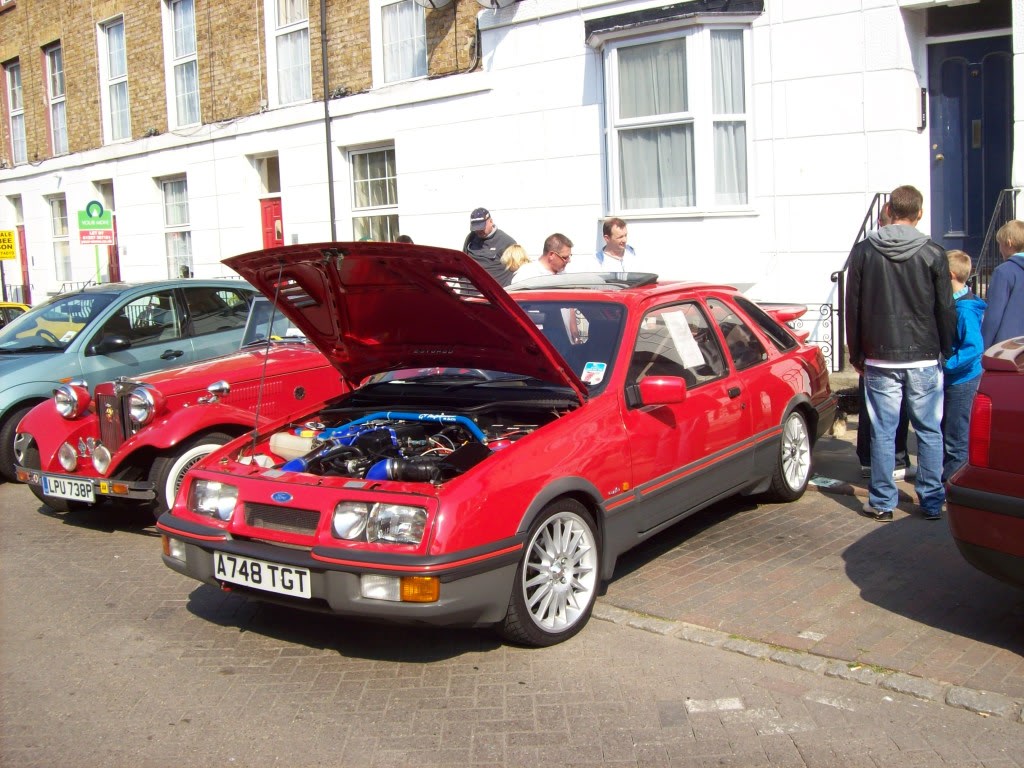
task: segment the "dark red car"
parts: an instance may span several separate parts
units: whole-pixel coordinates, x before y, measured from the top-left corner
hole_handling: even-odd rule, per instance
[[[306,405],[311,407],[344,391],[339,375],[319,351],[282,315],[273,313],[270,303],[260,296],[251,307],[239,352],[199,363],[99,384],[91,394],[81,383],[65,383],[56,389],[53,398],[31,409],[18,426],[15,441],[16,474],[44,504],[62,512],[88,507],[105,498],[149,504],[157,516],[169,509],[187,468],[236,436],[250,431],[258,419],[265,424]]]
[[[835,408],[823,355],[730,286],[656,282],[656,275],[566,275],[532,281],[508,293],[461,251],[372,243],[334,243],[286,247],[235,257],[225,262],[271,299],[329,357],[353,391],[301,416],[289,418],[218,450],[189,470],[172,510],[159,519],[166,565],[201,582],[311,610],[390,621],[495,627],[509,640],[543,647],[571,637],[587,623],[602,581],[611,578],[618,555],[711,503],[734,494],[759,494],[789,502],[803,495],[809,478],[812,443],[832,424]]]
[[[949,524],[954,540],[965,559],[981,571],[1019,587],[1024,587],[1024,336],[1000,342],[987,350],[983,358],[983,374],[974,402],[971,416],[968,462],[950,478],[947,490],[947,505]]]

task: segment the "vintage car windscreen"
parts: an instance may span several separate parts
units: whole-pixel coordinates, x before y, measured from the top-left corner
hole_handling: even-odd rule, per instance
[[[302,342],[306,340],[305,335],[269,301],[262,297],[257,297],[251,307],[242,342],[243,347],[256,343],[264,343],[268,341],[291,341]]]

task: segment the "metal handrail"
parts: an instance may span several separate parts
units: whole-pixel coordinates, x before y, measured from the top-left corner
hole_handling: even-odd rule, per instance
[[[1002,190],[997,199],[986,233],[981,250],[974,262],[974,267],[969,282],[974,292],[981,297],[985,297],[992,272],[1003,260],[995,236],[998,229],[1011,220],[1016,219],[1016,207],[1017,197],[1024,192],[1024,188],[1018,187]]]
[[[845,278],[849,263],[849,254],[843,267],[831,274],[831,281],[837,284],[837,296],[838,314],[836,327],[837,331],[835,344],[838,356],[837,371],[844,371],[846,358],[845,335]],[[865,238],[868,232],[876,228],[883,207],[888,201],[890,194],[885,192],[878,192],[873,197],[851,249],[859,242]]]

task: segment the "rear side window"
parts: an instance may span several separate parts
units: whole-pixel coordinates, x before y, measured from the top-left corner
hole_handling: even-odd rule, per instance
[[[764,334],[768,337],[780,352],[791,350],[798,346],[797,340],[779,323],[760,307],[753,302],[741,296],[736,296],[735,301],[760,328]]]
[[[741,371],[751,367],[767,359],[767,354],[761,342],[750,328],[744,321],[733,309],[723,302],[717,299],[709,299],[707,303],[726,343],[727,348],[737,371]]]
[[[184,288],[194,336],[199,336],[218,332],[244,328],[247,320],[249,308],[249,299],[244,293],[232,288],[216,286],[196,286]]]

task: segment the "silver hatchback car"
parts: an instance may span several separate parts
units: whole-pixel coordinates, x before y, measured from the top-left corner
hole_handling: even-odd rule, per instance
[[[14,480],[14,441],[17,424],[33,406],[51,397],[54,387],[73,380],[84,381],[90,388],[103,381],[189,363],[238,350],[255,290],[245,281],[224,279],[178,279],[136,284],[108,283],[58,295],[35,307],[0,329],[0,476]]]

